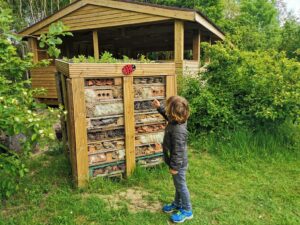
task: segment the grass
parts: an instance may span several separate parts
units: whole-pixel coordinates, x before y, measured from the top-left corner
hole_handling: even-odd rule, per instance
[[[209,138],[203,138],[191,145],[189,153],[190,165],[187,175],[188,185],[191,193],[194,215],[194,219],[185,223],[198,225],[219,224],[237,225],[245,224],[296,225],[300,224],[300,170],[299,149],[295,143],[291,143],[291,139],[276,134],[272,135],[267,133],[252,134],[244,131],[238,131],[217,140],[212,134]],[[139,168],[129,180],[94,179],[86,189],[74,189],[71,182],[70,167],[64,156],[57,151],[53,151],[34,158],[30,162],[31,172],[21,183],[22,188],[14,197],[8,200],[6,206],[2,206],[0,213],[0,225],[21,224],[59,224],[63,225],[80,224],[97,224],[152,225],[169,224],[167,215],[160,212],[152,212],[146,209],[134,212],[130,211],[128,206],[129,202],[125,199],[119,199],[118,208],[108,203],[105,196],[117,196],[117,193],[137,188],[149,194],[143,198],[148,204],[157,203],[163,204],[171,201],[174,191],[171,178],[164,165],[150,170]],[[297,136],[293,135],[293,140],[297,140]]]

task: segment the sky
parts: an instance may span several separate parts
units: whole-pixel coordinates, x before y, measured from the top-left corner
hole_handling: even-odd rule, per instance
[[[300,0],[285,0],[288,10],[293,10],[295,14],[296,13],[299,17],[300,11]]]

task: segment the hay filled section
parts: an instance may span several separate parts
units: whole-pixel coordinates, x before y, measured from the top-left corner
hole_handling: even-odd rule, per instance
[[[163,162],[162,155],[162,144],[166,120],[151,106],[152,100],[157,99],[164,105],[167,97],[176,94],[175,63],[136,63],[136,69],[132,74],[124,75],[121,70],[126,64],[121,63],[111,64],[89,63],[71,63],[56,59],[58,93],[60,102],[68,112],[66,119],[62,121],[64,147],[70,156],[74,180],[78,186],[84,186],[89,178],[101,176],[130,176],[137,164],[144,167],[154,166]]]

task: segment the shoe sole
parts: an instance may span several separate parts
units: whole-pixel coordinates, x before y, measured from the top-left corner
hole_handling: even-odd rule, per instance
[[[191,217],[185,217],[184,220],[181,221],[176,221],[172,220],[173,223],[181,223],[185,222],[185,220],[189,220],[193,219],[193,215],[189,216]]]
[[[175,212],[179,210],[164,211],[163,209],[162,212],[169,214]]]

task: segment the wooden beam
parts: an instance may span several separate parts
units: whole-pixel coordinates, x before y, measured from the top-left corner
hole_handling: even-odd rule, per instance
[[[200,34],[200,30],[198,29],[199,30],[194,30],[193,41],[193,60],[200,62],[200,43],[201,39]]]
[[[213,25],[209,21],[199,14],[195,12],[195,21],[197,22],[204,27],[214,34],[219,38],[222,40],[226,39],[225,38],[225,35],[221,32]]]
[[[36,63],[38,62],[38,46],[37,39],[32,37],[28,38],[28,43],[30,52],[34,53],[33,54],[33,62]]]
[[[133,77],[131,76],[127,77],[124,77],[123,80],[124,84],[123,88],[124,94],[124,108],[125,130],[125,134],[126,164],[126,176],[130,176],[135,168],[135,129],[134,108],[134,96]]]
[[[94,58],[98,60],[99,58],[99,47],[98,36],[98,32],[99,31],[95,30],[93,32],[93,44],[94,54]]]
[[[86,114],[84,86],[84,78],[74,78],[67,81],[68,88],[68,92],[69,106],[68,115],[70,119],[70,131],[71,135],[70,139],[71,145],[71,158],[73,173],[77,187],[84,187],[87,183],[89,174],[88,153],[87,137],[86,118]]]

